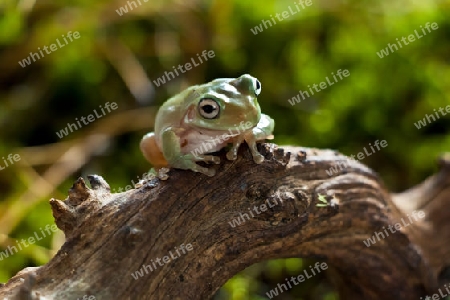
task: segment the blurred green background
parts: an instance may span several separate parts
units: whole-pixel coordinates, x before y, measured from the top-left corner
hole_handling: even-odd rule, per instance
[[[347,155],[355,155],[376,140],[387,140],[388,146],[361,161],[377,171],[392,191],[401,191],[418,183],[437,170],[436,161],[440,154],[450,149],[449,116],[442,117],[419,129],[413,124],[450,103],[450,0],[411,1],[311,0],[312,4],[303,8],[295,1],[248,1],[244,0],[184,1],[140,0],[132,10],[126,1],[65,1],[1,0],[0,6],[0,167],[7,167],[0,171],[0,252],[54,223],[48,202],[49,198],[65,199],[68,190],[76,178],[94,173],[103,176],[114,191],[130,185],[150,169],[137,147],[142,135],[152,130],[155,111],[167,98],[189,86],[222,77],[237,77],[247,72],[262,81],[262,92],[258,99],[263,111],[276,120],[274,143],[336,149]],[[217,294],[216,299],[268,299],[265,293],[289,276],[299,273],[315,261],[294,258],[276,260],[254,265],[231,279]],[[43,265],[55,254],[65,239],[59,231],[8,257],[0,258],[0,282],[5,282],[24,267]],[[323,273],[280,295],[275,299],[339,299]],[[213,50],[216,56],[159,87],[152,82],[175,66],[189,62],[204,50]],[[60,139],[56,133],[104,106],[106,102],[117,103],[118,109]],[[293,106],[289,99],[332,76],[339,69],[347,69],[351,75]],[[296,4],[301,11],[256,34],[250,30],[284,11],[296,10]],[[384,57],[379,56],[381,50],[416,31],[423,36]],[[57,41],[64,46],[23,67],[18,63]],[[79,32],[80,37],[66,44],[62,39],[70,31]],[[427,22],[436,22],[439,28],[424,35],[422,30]],[[19,154],[21,159],[13,164],[6,159],[9,154]]]

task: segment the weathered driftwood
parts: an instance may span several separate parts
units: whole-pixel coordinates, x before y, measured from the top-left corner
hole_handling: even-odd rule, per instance
[[[260,148],[267,161],[256,166],[247,147],[242,145],[237,161],[227,161],[221,152],[222,165],[213,166],[218,169],[217,176],[209,177],[189,171],[171,170],[167,181],[153,179],[142,187],[118,194],[110,194],[108,185],[100,176],[89,176],[92,190],[86,186],[82,177],[75,182],[66,201],[50,200],[56,223],[66,236],[66,242],[50,262],[38,268],[27,268],[19,273],[0,289],[0,299],[74,299],[92,295],[99,299],[209,299],[233,275],[254,263],[273,258],[310,257],[326,262],[329,267],[327,271],[343,299],[416,299],[439,292],[446,293],[444,284],[450,283],[450,159],[441,158],[439,172],[411,190],[395,195],[389,193],[377,175],[369,168],[334,151],[295,147],[278,148],[270,144],[263,144]],[[265,212],[255,213],[241,225],[234,228],[229,223],[239,215],[268,202],[273,204]],[[376,233],[388,231],[389,235],[369,247],[364,242]],[[147,273],[136,280],[132,275],[147,264]],[[318,207],[319,197],[325,196],[329,203],[328,207]],[[400,231],[390,233],[396,222],[402,224]],[[330,175],[325,171],[337,166],[337,173]],[[424,211],[425,217],[417,218],[419,211]],[[163,256],[171,256],[169,263]]]

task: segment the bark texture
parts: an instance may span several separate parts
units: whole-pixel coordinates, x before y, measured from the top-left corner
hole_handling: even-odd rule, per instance
[[[87,187],[82,177],[74,183],[65,202],[51,198],[50,202],[57,226],[65,233],[66,241],[55,257],[43,267],[23,269],[0,289],[0,299],[77,299],[89,294],[99,299],[209,299],[233,275],[254,263],[273,258],[302,257],[317,258],[327,263],[329,276],[343,299],[415,299],[443,291],[450,281],[450,156],[443,156],[439,161],[439,171],[420,185],[400,194],[389,193],[376,173],[364,165],[334,151],[289,146],[280,148],[272,144],[263,144],[258,147],[267,159],[261,165],[255,164],[247,147],[242,145],[237,161],[231,162],[220,152],[222,163],[214,167],[219,170],[213,178],[189,171],[171,170],[167,181],[152,179],[142,186],[123,193],[111,194],[107,183],[99,176],[88,176],[91,188]],[[250,217],[239,226],[233,228],[229,223],[246,212]],[[144,265],[155,267],[136,280],[132,275]],[[369,247],[363,242],[380,232],[385,235]],[[327,199],[328,207],[318,207],[320,199]],[[401,228],[392,233],[396,223],[400,223]],[[169,261],[163,262],[164,256],[169,256]],[[266,204],[266,210],[262,211],[261,204]],[[260,213],[254,211],[256,205]]]

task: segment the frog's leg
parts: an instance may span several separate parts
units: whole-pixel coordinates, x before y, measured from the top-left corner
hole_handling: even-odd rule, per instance
[[[159,149],[159,148],[156,143],[156,140],[154,132],[151,132],[145,135],[144,135],[140,143],[140,148],[142,153],[146,160],[150,162],[155,168],[160,168],[169,166],[168,165],[168,163],[164,157],[162,152]]]
[[[184,155],[181,151],[180,140],[178,136],[176,135],[172,129],[168,128],[162,134],[162,141],[163,147],[162,151],[164,156],[167,160],[169,166],[172,167],[182,169],[191,170],[195,172],[199,172],[209,176],[215,176],[215,170],[211,168],[206,168],[201,166],[196,163],[198,161],[203,161],[209,163],[213,163],[217,164],[220,163],[220,158],[216,156],[208,155],[201,155],[189,153]]]
[[[226,156],[228,160],[236,160],[237,156],[237,152],[239,147],[244,140],[244,136],[243,135],[239,135],[233,140],[233,144],[231,148],[227,153]]]
[[[261,113],[261,117],[256,127],[252,128],[251,134],[245,136],[245,139],[248,144],[254,160],[254,162],[258,164],[264,162],[264,157],[258,152],[256,142],[261,140],[274,138],[272,134],[274,129],[274,120],[267,115]]]
[[[149,174],[150,174],[164,180],[167,175],[163,174],[161,175],[160,171],[165,169],[168,165],[168,164],[162,153],[157,145],[154,132],[151,132],[145,135],[144,135],[140,143],[140,148],[143,155],[145,159],[153,165],[153,168],[150,169]]]
[[[236,159],[237,153],[237,149],[244,139],[247,143],[252,154],[255,163],[259,164],[264,161],[264,157],[258,152],[256,142],[261,140],[273,138],[274,120],[267,115],[261,113],[261,118],[257,125],[248,132],[237,138],[233,144],[233,146],[227,154],[227,158],[230,160]]]

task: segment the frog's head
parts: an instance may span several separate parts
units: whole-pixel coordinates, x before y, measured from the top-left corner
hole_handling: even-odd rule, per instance
[[[226,78],[213,80],[213,81],[202,85],[191,87],[191,91],[187,95],[184,102],[187,106],[187,113],[184,120],[185,123],[200,128],[215,130],[227,130],[237,126],[243,121],[246,124],[253,124],[250,128],[256,126],[259,121],[261,116],[261,112],[257,97],[261,91],[261,83],[255,78],[247,74],[234,79]]]

